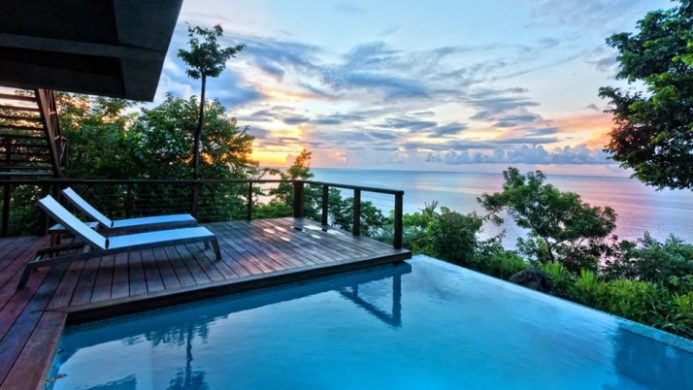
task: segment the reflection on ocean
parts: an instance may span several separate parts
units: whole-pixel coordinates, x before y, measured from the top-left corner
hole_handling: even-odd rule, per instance
[[[585,201],[594,205],[611,206],[618,213],[616,234],[622,239],[635,239],[641,237],[648,230],[656,239],[663,240],[672,233],[688,241],[693,241],[693,192],[681,190],[666,190],[658,191],[626,176],[602,176],[590,175],[591,171],[607,170],[602,166],[589,166],[578,166],[581,175],[557,174],[548,173],[548,182],[563,191],[571,191],[580,194]],[[346,169],[314,169],[317,180],[340,183],[401,189],[405,191],[404,212],[409,213],[415,212],[435,200],[441,205],[460,212],[483,211],[476,198],[484,193],[500,191],[502,187],[502,166],[494,168],[496,173],[394,171]],[[486,235],[494,235],[505,227],[507,235],[504,241],[507,246],[513,247],[518,236],[523,232],[511,222],[500,228],[490,225],[486,227]],[[378,207],[387,212],[394,206],[390,196],[364,193],[361,198],[365,201],[371,201]],[[524,171],[537,167],[520,167]]]

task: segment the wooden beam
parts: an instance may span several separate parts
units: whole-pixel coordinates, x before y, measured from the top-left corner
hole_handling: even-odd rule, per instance
[[[36,89],[35,94],[37,98],[36,100],[38,104],[42,119],[44,124],[46,140],[48,144],[54,174],[57,178],[62,175],[62,171],[60,163],[60,153],[55,141],[56,137],[58,134],[58,130],[54,125],[51,115],[51,101],[52,95],[46,89]]]
[[[329,204],[329,186],[327,185],[323,185],[322,188],[322,209],[321,222],[323,226],[323,228],[327,227],[329,220],[328,222]]]
[[[302,181],[294,181],[293,202],[293,214],[294,218],[304,218],[304,210],[305,198],[304,187],[305,183]]]
[[[403,231],[403,194],[396,194],[395,197],[394,222],[394,238],[393,245],[395,249],[402,249]]]
[[[23,35],[4,33],[0,35],[0,46],[24,49],[91,56],[111,57],[115,57],[123,59],[159,59],[166,51],[122,45],[105,44],[72,40],[55,39],[40,36],[38,37]]]
[[[355,236],[361,236],[361,189],[355,189],[353,199],[353,219],[352,234]]]

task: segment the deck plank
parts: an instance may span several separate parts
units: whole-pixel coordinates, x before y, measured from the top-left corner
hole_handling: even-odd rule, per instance
[[[25,288],[17,290],[16,285],[25,264],[33,258],[36,250],[48,244],[48,237],[19,237],[0,240],[3,256],[0,260],[0,388],[41,388],[63,328],[73,318],[77,321],[94,319],[188,301],[226,292],[233,292],[301,280],[301,274],[318,276],[349,269],[404,260],[410,256],[410,252],[393,249],[388,245],[335,230],[324,233],[316,223],[301,219],[283,218],[277,219],[217,223],[205,225],[218,236],[222,260],[217,260],[212,251],[197,243],[98,257],[54,267],[42,267],[33,272]]]

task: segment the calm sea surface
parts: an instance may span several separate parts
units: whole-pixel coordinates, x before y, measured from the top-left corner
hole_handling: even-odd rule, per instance
[[[622,239],[634,239],[642,236],[646,231],[662,241],[671,233],[688,241],[693,241],[693,192],[680,190],[675,191],[669,190],[658,191],[628,177],[576,175],[547,175],[548,181],[561,190],[578,192],[585,201],[593,205],[610,206],[618,213],[616,234]],[[503,178],[499,173],[435,172],[313,168],[316,179],[330,182],[405,190],[404,207],[406,213],[415,212],[433,201],[460,212],[484,211],[475,198],[485,193],[501,190]],[[501,227],[486,226],[484,236],[495,234],[504,229],[507,234],[505,244],[513,247],[517,237],[525,234],[511,222]],[[393,196],[381,194],[362,193],[362,199],[371,201],[382,210],[389,212],[393,207]]]

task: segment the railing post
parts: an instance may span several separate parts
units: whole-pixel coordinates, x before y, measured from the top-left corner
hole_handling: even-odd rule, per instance
[[[353,199],[353,219],[352,234],[355,236],[361,236],[361,189],[355,189]]]
[[[9,177],[8,179],[8,183],[4,184],[3,204],[2,215],[2,230],[0,236],[5,237],[9,236],[9,224],[11,193],[11,187],[9,183]],[[5,141],[6,162],[9,167],[11,164],[12,142],[12,138],[6,138]]]
[[[9,234],[9,221],[10,213],[11,191],[11,186],[8,182],[3,185],[4,189],[3,199],[2,218],[2,227],[1,236],[6,238]]]
[[[394,221],[394,236],[393,245],[395,249],[402,249],[403,229],[403,193],[396,193],[395,196]]]
[[[49,184],[47,190],[46,195],[50,195],[57,200],[58,198],[59,200],[59,193],[60,193],[59,189],[56,185],[52,184]],[[46,213],[45,212],[44,226],[43,233],[44,235],[48,233],[48,230],[51,226],[53,222],[52,218]]]
[[[252,198],[253,192],[253,182],[249,180],[248,184],[247,201],[247,216],[246,216],[249,221],[252,219],[253,197]]]
[[[192,193],[191,206],[191,214],[193,217],[198,218],[199,210],[199,184],[196,180],[193,185]]]
[[[126,206],[125,210],[126,218],[131,218],[132,209],[133,197],[132,190],[133,190],[131,181],[130,183],[129,181],[127,185],[126,202]]]
[[[324,230],[328,225],[329,200],[329,186],[327,185],[323,185],[322,188],[322,205],[321,222]]]
[[[305,198],[304,187],[305,183],[302,181],[294,181],[294,207],[293,214],[294,218],[304,218],[304,208]]]

